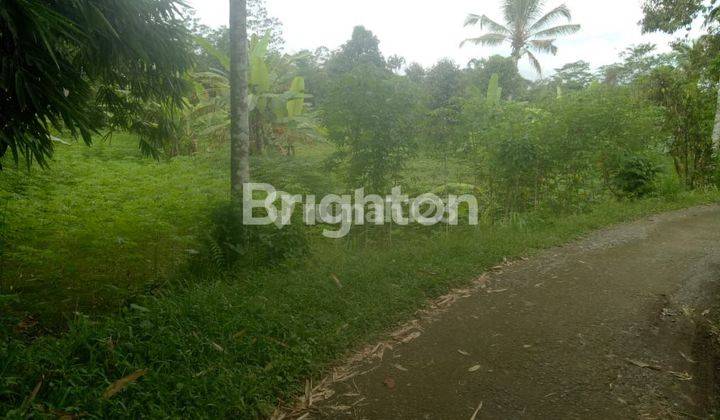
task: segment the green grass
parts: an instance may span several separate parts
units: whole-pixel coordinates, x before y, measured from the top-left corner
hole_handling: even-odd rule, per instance
[[[269,414],[279,401],[286,401],[299,391],[304,378],[320,376],[330,363],[412,314],[428,300],[465,283],[504,258],[514,258],[569,241],[594,229],[648,214],[720,200],[718,192],[678,193],[671,199],[603,203],[588,213],[560,218],[530,213],[507,223],[452,229],[381,229],[366,237],[358,233],[347,241],[313,240],[310,257],[268,269],[220,277],[182,278],[147,295],[148,286],[168,279],[179,262],[167,261],[168,256],[185,257],[186,248],[196,246],[206,211],[226,197],[225,160],[211,157],[184,158],[158,164],[140,159],[128,144],[90,150],[79,148],[64,151],[52,171],[33,174],[28,180],[19,173],[3,175],[4,196],[9,245],[10,272],[34,277],[37,287],[25,287],[26,278],[3,277],[19,295],[20,305],[37,312],[60,296],[93,302],[102,292],[104,302],[113,302],[107,316],[98,316],[107,309],[85,303],[83,314],[72,315],[67,332],[27,341],[14,335],[7,324],[0,342],[0,412],[12,415],[76,413],[102,417],[257,417]],[[293,191],[336,191],[343,188],[335,175],[319,171],[327,151],[320,147],[295,158],[268,158],[255,161],[257,177]],[[111,399],[101,398],[110,383],[143,368],[148,374]],[[432,185],[432,170],[413,184]],[[433,169],[434,162],[417,160],[413,166]],[[44,309],[49,313],[67,313],[66,305]],[[129,268],[134,274],[123,284],[121,278]],[[23,245],[31,249],[20,265]],[[39,383],[40,389],[33,401],[27,401]],[[60,284],[51,294],[41,289],[54,287],[54,281]],[[344,287],[338,288],[332,276],[339,278]],[[5,284],[0,295],[10,292]]]
[[[20,168],[0,171],[0,247],[0,282],[0,294],[18,295],[21,302],[13,307],[18,316],[31,316],[52,328],[65,322],[62,316],[76,312],[95,314],[116,311],[134,299],[164,286],[190,256],[200,249],[212,209],[229,198],[229,162],[224,151],[192,157],[179,157],[169,161],[157,162],[141,157],[135,139],[126,135],[116,135],[111,142],[97,144],[91,148],[78,144],[60,147],[50,170]],[[297,157],[268,156],[253,159],[253,179],[294,193],[340,193],[344,191],[342,176],[327,169],[324,160],[335,150],[329,144],[320,144],[301,148]],[[430,159],[415,159],[408,169],[408,184],[423,192],[439,184],[434,174],[442,171],[441,164]],[[454,164],[454,173],[443,174],[442,179],[457,180],[464,168]]]
[[[217,203],[228,199],[228,162],[222,154],[198,157],[180,157],[167,162],[157,162],[141,157],[135,139],[120,135],[111,142],[88,148],[83,145],[61,146],[50,170],[44,171],[38,168],[9,170],[0,173],[0,235],[6,246],[0,257],[0,294],[18,294],[22,302],[16,308],[47,323],[58,324],[58,315],[74,312],[96,313],[116,310],[133,298],[163,285],[192,252],[197,251],[210,213]],[[327,153],[325,147],[317,147],[304,154],[303,159],[277,158],[254,159],[257,179],[293,190],[334,190],[333,178],[324,177],[319,169]]]

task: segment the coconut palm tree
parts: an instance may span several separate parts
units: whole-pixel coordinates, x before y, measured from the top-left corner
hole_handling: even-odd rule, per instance
[[[557,37],[574,33],[580,30],[580,25],[568,24],[551,26],[560,19],[571,20],[571,13],[567,6],[563,4],[543,14],[544,0],[504,0],[503,7],[505,25],[501,24],[484,15],[470,14],[465,21],[465,26],[480,25],[480,29],[489,29],[488,33],[476,38],[466,39],[461,45],[468,43],[486,46],[497,46],[508,42],[512,48],[512,57],[517,65],[520,59],[526,56],[538,74],[542,75],[542,69],[538,60],[534,54],[536,52],[556,54],[558,50],[554,43]]]

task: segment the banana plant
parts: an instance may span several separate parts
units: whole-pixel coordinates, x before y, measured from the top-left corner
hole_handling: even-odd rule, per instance
[[[499,82],[499,75],[495,72],[491,77],[489,82],[487,94],[487,105],[491,107],[495,107],[499,105],[501,101],[502,93],[502,88]]]
[[[266,146],[271,146],[286,154],[292,154],[296,143],[321,140],[323,136],[316,114],[310,111],[306,100],[312,97],[306,94],[304,80],[301,76],[293,78],[287,91],[279,88],[283,83],[281,76],[273,70],[272,63],[268,55],[269,33],[262,38],[254,37],[250,43],[249,60],[250,64],[248,105],[251,113],[251,142],[254,153],[261,153]],[[224,142],[229,138],[230,122],[228,113],[230,98],[230,87],[227,77],[229,66],[229,58],[203,39],[197,43],[216,59],[221,68],[194,75],[197,84],[202,87],[198,95],[200,99],[193,112],[197,119],[200,135],[207,136]]]

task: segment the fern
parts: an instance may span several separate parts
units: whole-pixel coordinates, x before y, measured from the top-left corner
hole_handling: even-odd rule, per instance
[[[213,268],[217,270],[217,271],[221,271],[226,268],[227,262],[221,246],[216,241],[210,238],[209,245],[210,258],[213,264]]]

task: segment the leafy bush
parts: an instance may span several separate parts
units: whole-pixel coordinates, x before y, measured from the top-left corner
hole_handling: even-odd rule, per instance
[[[401,172],[414,150],[414,144],[417,134],[418,110],[418,100],[410,83],[381,69],[365,66],[335,77],[330,85],[324,115],[330,139],[337,144],[348,163],[348,185],[353,188],[363,186],[374,192],[380,192],[398,181]]]
[[[638,155],[633,155],[626,158],[620,162],[619,166],[613,175],[612,180],[613,191],[618,197],[633,198],[641,198],[647,196],[655,190],[658,176],[660,172],[660,168],[650,159],[646,157]]]
[[[468,146],[463,154],[479,163],[479,178],[488,180],[487,187],[506,216],[514,211],[544,208],[559,213],[586,211],[591,204],[606,199],[612,186],[612,176],[624,156],[644,153],[660,140],[660,113],[656,107],[636,97],[627,87],[594,86],[583,91],[570,92],[562,97],[535,103],[501,102],[496,106],[489,106],[487,96],[476,92],[463,101],[462,124],[468,134]]]
[[[247,226],[242,223],[242,204],[233,202],[226,202],[215,209],[212,215],[210,232],[204,257],[208,259],[216,269],[226,269],[235,267],[250,268],[269,267],[290,258],[303,256],[309,251],[308,242],[300,223],[294,223],[281,229],[274,225],[264,226]]]
[[[717,94],[714,88],[707,89],[692,65],[688,68],[660,67],[643,79],[644,93],[663,110],[663,128],[669,134],[666,146],[674,161],[676,170],[688,188],[694,188],[710,184],[712,179],[713,165],[712,159],[713,147],[711,137],[714,123]]]
[[[495,174],[499,182],[498,195],[503,198],[503,203],[508,209],[519,210],[524,210],[538,200],[540,180],[544,174],[544,157],[541,145],[531,136],[520,136],[513,138],[507,138],[497,142],[491,150],[490,166]]]

